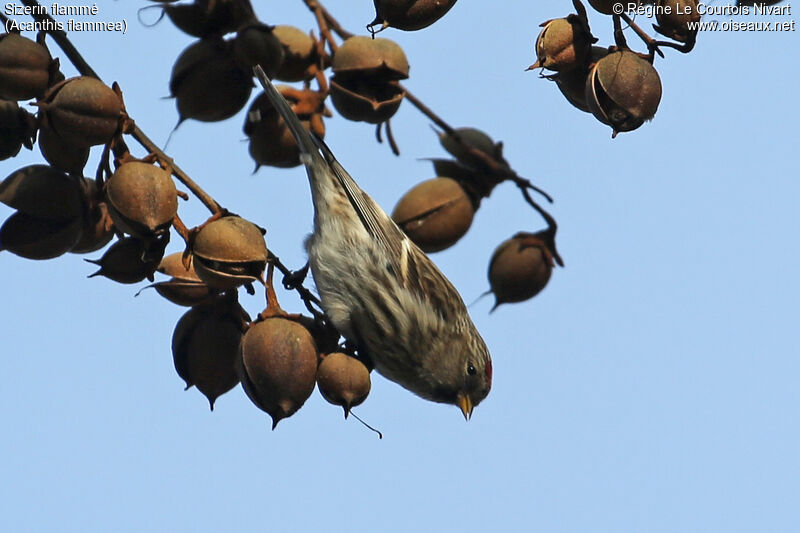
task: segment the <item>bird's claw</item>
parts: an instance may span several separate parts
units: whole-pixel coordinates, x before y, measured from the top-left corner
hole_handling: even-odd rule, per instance
[[[290,272],[283,277],[282,283],[285,289],[290,290],[295,290],[302,285],[306,278],[308,273],[309,267],[309,263],[306,263],[305,266],[298,270]]]

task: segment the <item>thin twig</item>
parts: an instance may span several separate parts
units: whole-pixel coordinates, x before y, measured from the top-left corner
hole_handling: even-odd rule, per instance
[[[328,45],[332,54],[334,54],[339,47],[330,32],[329,26],[325,17],[322,6],[317,2],[312,0],[310,1],[305,1],[306,4],[316,17],[321,36]]]
[[[694,35],[687,42],[682,44],[665,41],[660,41],[656,40],[648,34],[629,16],[625,12],[618,15],[624,20],[645,43],[648,47],[648,49],[657,53],[663,58],[665,56],[659,47],[666,47],[674,49],[682,53],[688,53],[695,47],[696,39]]]
[[[518,183],[518,187],[519,187],[525,200],[544,218],[548,225],[548,229],[544,233],[543,237],[544,237],[556,262],[559,266],[563,267],[564,263],[555,246],[555,236],[557,229],[557,224],[554,218],[536,202],[533,200],[525,186]]]
[[[324,19],[328,27],[336,33],[341,39],[345,40],[355,35],[343,28],[339,23],[318,0],[302,0],[311,11],[315,13],[319,12]]]
[[[387,138],[390,146],[395,156],[399,156],[400,154],[399,148],[394,137],[391,127],[390,119],[386,119],[385,123]]]
[[[452,134],[454,130],[451,126],[436,114],[404,86],[398,83],[398,87],[405,92],[404,98],[406,99],[438,126],[447,134]]]
[[[623,50],[628,50],[630,49],[627,43],[622,27],[619,15],[615,14],[612,17],[614,29],[614,37],[617,47]]]

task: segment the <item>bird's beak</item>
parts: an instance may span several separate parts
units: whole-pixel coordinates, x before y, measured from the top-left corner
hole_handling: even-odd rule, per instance
[[[460,395],[457,400],[457,404],[461,410],[465,418],[465,420],[469,421],[471,417],[473,409],[473,404],[471,398],[467,395]]]

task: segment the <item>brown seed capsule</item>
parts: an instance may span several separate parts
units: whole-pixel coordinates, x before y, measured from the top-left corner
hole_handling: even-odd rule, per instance
[[[202,283],[190,282],[175,280],[169,280],[152,284],[145,288],[154,288],[159,295],[174,304],[185,307],[193,307],[207,303],[219,293],[215,290]]]
[[[385,27],[391,27],[407,31],[415,31],[429,26],[444,16],[455,4],[457,0],[375,0],[376,18],[369,26],[381,24]]]
[[[79,181],[48,165],[29,165],[14,172],[0,183],[0,201],[12,208],[29,215],[46,220],[63,221],[71,221],[80,219],[83,215],[85,208],[85,201]]]
[[[330,92],[333,105],[343,117],[353,121],[361,121],[373,124],[378,124],[386,121],[396,113],[407,91],[396,85],[374,78],[365,78],[349,76],[345,77],[335,75],[330,80]]]
[[[205,122],[221,121],[234,115],[242,109],[249,98],[252,88],[252,80],[250,74],[237,65],[230,48],[230,43],[219,39],[205,39],[196,42],[185,49],[174,64],[170,81],[170,92],[175,97],[179,115],[179,122],[189,118]]]
[[[54,86],[48,91],[40,105],[41,111],[48,126],[63,139],[68,139],[70,144],[86,147],[108,143],[119,127],[122,117],[122,103],[119,96],[101,81],[86,75],[65,80]]]
[[[246,393],[253,403],[271,416],[274,428],[281,419],[289,417],[299,409],[313,392],[317,367],[317,349],[310,333],[300,323],[281,317],[273,317],[252,324],[242,339],[238,364],[239,377]]]
[[[44,94],[51,80],[51,67],[52,59],[47,49],[42,45],[16,33],[5,33],[0,36],[0,98],[11,100],[27,100],[40,97]]]
[[[486,163],[484,159],[472,153],[470,148],[486,154],[493,159],[502,159],[502,154],[500,146],[493,141],[487,134],[478,129],[467,127],[457,128],[451,133],[447,133],[443,132],[439,134],[440,142],[443,147],[461,163],[468,167],[480,169],[486,168]]]
[[[555,19],[540,24],[543,28],[538,37],[536,43],[537,61],[528,68],[528,70],[542,67],[554,71],[566,71],[584,64],[590,53],[592,41],[592,37],[582,20],[573,14],[565,18]]]
[[[372,38],[368,36],[355,36],[347,39],[337,50],[333,58],[332,67],[334,73],[338,75],[374,76],[386,81],[404,79],[408,78],[409,66],[406,56],[401,47],[391,40],[382,38]]]
[[[310,77],[309,68],[318,62],[319,58],[315,41],[310,36],[294,26],[278,25],[273,28],[273,35],[279,39],[284,51],[284,60],[274,79],[289,82],[302,81]]]
[[[494,252],[490,261],[488,275],[491,291],[495,295],[496,301],[493,310],[503,303],[519,302],[532,298],[548,284],[554,264],[553,255],[539,234],[520,232],[510,239],[503,242]]]
[[[38,142],[39,148],[44,158],[54,167],[76,176],[82,176],[84,167],[88,161],[90,151],[90,147],[86,146],[79,146],[72,144],[67,140],[63,138],[48,125],[44,125],[39,131]]]
[[[248,315],[237,303],[233,312],[224,306],[212,306],[194,307],[182,316],[175,328],[172,339],[173,363],[178,374],[186,383],[186,390],[195,385],[206,397],[213,412],[215,399],[234,388],[239,382],[236,366],[242,335],[243,322],[242,318]]]
[[[183,32],[195,37],[208,37],[225,34],[234,31],[246,21],[246,16],[233,0],[198,0],[189,4],[177,4],[164,6],[164,11],[175,26]]]
[[[295,319],[310,332],[318,349],[320,355],[332,353],[339,349],[338,345],[340,337],[339,333],[329,322],[320,322],[309,316],[301,315]]]
[[[697,29],[690,29],[690,25],[693,26],[702,19],[698,8],[698,0],[658,0],[656,3],[657,8],[656,13],[656,19],[659,24],[654,25],[654,29],[659,33],[678,42],[686,43],[695,40],[697,33]]]
[[[450,178],[440,177],[422,182],[406,193],[397,204],[392,214],[392,218],[421,249],[428,253],[444,250],[457,242],[469,230],[474,214],[473,205],[465,191],[458,182]]]
[[[178,193],[172,178],[166,170],[151,164],[138,161],[130,161],[119,166],[106,183],[106,199],[109,213],[117,229],[131,235],[145,239],[168,232],[178,210]]]
[[[80,240],[70,249],[70,253],[82,254],[96,251],[108,244],[114,235],[114,226],[105,201],[98,199],[97,184],[95,180],[83,179],[83,190],[87,209],[82,224],[82,234]]]
[[[81,236],[81,219],[53,220],[40,218],[21,212],[16,212],[9,217],[0,228],[0,251],[7,250],[23,258],[38,260],[51,259],[62,255],[71,249]]]
[[[345,418],[348,416],[351,408],[361,404],[369,394],[371,386],[369,371],[363,363],[357,359],[341,352],[335,352],[325,356],[319,366],[317,373],[317,381],[319,390],[322,395],[329,403],[343,407]]]
[[[192,255],[188,256],[190,269],[186,269],[183,263],[183,252],[178,252],[164,257],[156,270],[165,275],[172,276],[170,280],[150,285],[163,297],[169,301],[178,305],[190,307],[196,306],[208,301],[219,292],[206,285],[197,275],[193,266]]]
[[[25,110],[20,108],[16,102],[8,100],[0,100],[0,161],[16,156],[24,144],[26,148],[31,149],[36,135],[36,127],[34,117]]]
[[[249,139],[249,153],[258,166],[265,165],[283,168],[294,167],[300,165],[300,153],[298,145],[283,119],[271,104],[265,93],[262,92],[253,102],[249,108],[243,130]],[[320,138],[324,138],[325,131],[324,123],[319,115],[315,115],[313,121],[311,116],[305,115],[300,115],[301,123]],[[286,86],[277,87],[291,105],[294,101],[290,94],[293,89]]]
[[[394,42],[386,39],[356,36],[347,39],[335,53],[332,63],[332,68],[335,75],[330,80],[332,102],[337,111],[347,119],[377,124],[387,120],[396,113],[405,95],[405,91],[394,82],[408,77],[409,67],[407,59],[402,49]]]
[[[70,249],[70,253],[81,254],[90,253],[99,250],[108,244],[114,236],[114,227],[105,202],[98,202],[90,208],[84,221],[83,220],[82,235],[78,242]]]
[[[128,284],[137,283],[145,279],[151,280],[162,257],[169,238],[144,240],[133,237],[124,237],[111,246],[99,260],[85,260],[89,262],[98,265],[100,269],[87,277],[103,276],[119,283]]]
[[[661,98],[662,88],[659,76],[652,64],[631,51],[624,50],[609,54],[595,63],[586,82],[586,101],[597,119],[613,128],[613,136],[620,132],[632,131],[640,126],[646,121],[652,119],[656,112]]]
[[[219,289],[230,289],[260,279],[266,267],[267,255],[266,243],[260,229],[249,221],[236,216],[226,216],[204,226],[196,236],[192,250],[195,270],[200,279],[210,286]]]
[[[466,166],[455,160],[443,159],[431,159],[435,174],[439,176],[451,178],[457,181],[471,181],[480,175],[473,169]]]
[[[248,71],[257,65],[261,66],[267,75],[272,79],[283,63],[284,55],[284,49],[277,37],[273,33],[272,27],[261,23],[254,23],[239,29],[233,42],[232,51],[235,59],[241,68]]]
[[[608,54],[608,49],[596,46],[592,46],[592,55],[591,62],[585,66],[580,66],[574,69],[564,72],[560,72],[552,76],[562,94],[575,107],[584,112],[591,113],[591,110],[586,100],[586,83],[592,64]]]
[[[197,275],[194,269],[192,257],[190,254],[188,257],[188,264],[189,268],[187,269],[183,259],[185,254],[182,252],[178,252],[167,255],[163,258],[159,264],[157,271],[162,274],[169,276],[176,280],[202,283],[202,281]]]

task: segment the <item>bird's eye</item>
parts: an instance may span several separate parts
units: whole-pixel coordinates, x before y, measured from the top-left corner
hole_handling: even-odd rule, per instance
[[[469,363],[467,367],[467,373],[470,375],[475,375],[476,373],[476,369],[473,364]]]

